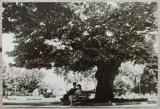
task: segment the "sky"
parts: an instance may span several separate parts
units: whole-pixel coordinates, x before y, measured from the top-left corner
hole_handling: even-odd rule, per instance
[[[9,63],[13,63],[14,61],[13,62],[13,57],[9,57],[6,53],[6,52],[11,51],[14,49],[14,43],[13,42],[14,38],[14,34],[13,33],[11,34],[6,34],[6,33],[2,35],[2,59],[3,63],[8,64]]]

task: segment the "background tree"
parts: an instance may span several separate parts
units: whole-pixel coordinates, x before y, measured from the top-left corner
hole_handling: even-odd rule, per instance
[[[37,69],[35,69],[29,70],[26,69],[20,73],[19,74],[18,76],[17,74],[18,79],[17,80],[17,86],[18,86],[20,91],[22,91],[22,89],[28,92],[28,93],[32,93],[35,89],[40,88],[41,85],[45,76],[45,74],[39,70]]]
[[[134,92],[139,93],[139,91],[140,89],[142,94],[148,93],[152,94],[153,93],[157,93],[158,73],[158,59],[156,56],[152,58],[154,59],[149,63],[147,63],[147,64],[142,75],[141,74],[140,85],[141,85],[139,90],[139,86],[138,85],[134,87],[136,88],[133,89]]]
[[[26,91],[27,92],[26,94],[32,93],[36,88],[38,88],[42,87],[41,85],[43,82],[43,80],[45,76],[45,74],[38,69],[34,69],[30,70],[22,68],[18,68],[6,66],[4,66],[3,69],[3,82],[4,94],[6,93],[7,96],[8,91],[12,92],[12,94],[17,95],[15,94],[22,95],[20,94],[24,92],[22,91]]]
[[[131,61],[135,60],[135,63],[143,63],[147,62],[151,59],[153,52],[153,43],[149,40],[145,40],[149,37],[152,37],[154,40],[155,34],[150,34],[157,29],[156,22],[155,13],[157,8],[157,4],[153,2],[149,3],[134,3],[115,3],[111,4],[107,3],[47,3],[44,4],[40,3],[20,3],[16,4],[12,3],[3,4],[4,9],[3,16],[3,31],[8,32],[10,31],[15,33],[15,36],[17,45],[13,51],[9,53],[11,56],[15,57],[16,66],[20,67],[33,68],[42,68],[40,67],[51,68],[52,66],[59,67],[65,67],[65,69],[81,72],[88,70],[96,66],[97,67],[96,78],[98,82],[97,85],[95,98],[98,100],[113,100],[113,82],[115,77],[118,73],[118,69],[122,62]]]
[[[136,64],[132,61],[133,62],[129,61],[128,62],[122,63],[119,69],[119,73],[116,77],[114,83],[114,87],[116,94],[116,95],[120,96],[118,95],[122,95],[124,94],[133,92],[133,89],[136,85],[137,87],[137,81],[135,81],[135,78],[138,78],[136,79],[140,78],[140,77],[143,73],[143,71],[146,65],[144,64]]]
[[[14,90],[16,86],[15,82],[15,78],[16,79],[14,75],[16,75],[12,72],[14,72],[14,69],[9,67],[10,66],[3,66],[2,74],[3,76],[3,96],[6,96],[7,97],[9,92],[13,92],[16,90]]]

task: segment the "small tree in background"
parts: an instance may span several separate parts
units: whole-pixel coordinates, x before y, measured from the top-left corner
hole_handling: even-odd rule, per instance
[[[30,70],[24,69],[24,71],[22,71],[18,76],[17,74],[18,78],[17,80],[19,89],[23,89],[29,93],[32,93],[36,88],[40,88],[40,83],[41,85],[43,78],[44,80],[45,75],[44,72],[39,71],[41,70],[35,69]]]
[[[144,70],[142,76],[141,74],[140,83],[140,88],[138,85],[134,87],[136,88],[133,89],[134,92],[139,93],[139,90],[141,91],[140,93],[144,94],[147,93],[151,93],[149,94],[156,93],[157,93],[157,89],[158,77],[158,60],[156,56],[155,56],[151,62],[147,64]]]
[[[4,66],[3,69],[3,79],[4,95],[6,92],[7,94],[9,90],[11,91],[13,95],[20,95],[25,91],[26,91],[25,96],[28,92],[28,94],[31,93],[37,88],[41,87],[42,82],[43,82],[42,80],[44,79],[45,75],[44,73],[37,69],[28,70],[23,68],[18,68],[6,66]]]
[[[17,79],[13,77],[16,77],[13,75],[17,75],[13,73],[14,69],[9,67],[10,66],[5,66],[3,65],[2,75],[3,77],[3,96],[6,96],[7,97],[9,92],[13,92],[14,91],[14,87],[17,87],[14,85],[16,85],[14,80]]]
[[[132,92],[132,90],[137,84],[135,80],[135,78],[140,78],[140,75],[144,74],[143,73],[143,69],[144,71],[145,65],[143,64],[134,64],[134,62],[129,61],[125,63],[122,63],[119,69],[119,73],[116,77],[115,81],[114,82],[114,87],[116,94],[121,95],[126,93],[127,92]]]

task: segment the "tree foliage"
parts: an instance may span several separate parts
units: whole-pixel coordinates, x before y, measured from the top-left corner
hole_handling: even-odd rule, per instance
[[[45,75],[44,73],[37,69],[28,70],[28,69],[11,67],[7,66],[4,66],[3,69],[3,88],[4,88],[7,90],[5,91],[10,90],[13,92],[21,92],[26,91],[28,93],[32,93],[36,88],[40,88],[42,83],[43,83],[43,78],[44,80]]]
[[[157,93],[157,89],[158,77],[158,60],[156,56],[154,58],[153,56],[153,61],[152,61],[146,65],[146,66],[142,75],[141,74],[140,85],[141,85],[140,87],[141,93],[145,94],[146,93]],[[133,90],[134,92],[139,93],[139,86],[135,86],[135,88]]]
[[[44,73],[37,69],[34,69],[30,70],[24,70],[24,72],[20,73],[18,76],[17,83],[18,81],[18,86],[21,90],[23,88],[25,90],[30,93],[32,93],[36,88],[40,88],[40,87],[43,82],[42,80],[44,79],[45,75]]]
[[[15,39],[17,39],[13,42],[18,44],[15,48],[15,49],[10,55],[15,57],[16,66],[30,68],[35,67],[33,68],[49,67],[50,69],[53,55],[51,52],[53,51],[53,47],[46,44],[44,44],[45,40],[48,36],[50,34],[55,30],[56,31],[60,28],[67,24],[70,19],[72,15],[71,11],[67,8],[66,8],[60,3],[17,3],[19,4],[13,3],[3,3],[4,12],[3,13],[3,32],[13,32],[15,35]]]
[[[70,69],[76,71],[84,71],[89,69],[95,66],[101,65],[105,63],[114,63],[119,64],[128,60],[134,60],[139,63],[143,63],[149,59],[151,59],[147,57],[153,54],[153,42],[147,41],[145,40],[146,34],[153,39],[155,35],[151,34],[150,35],[151,31],[155,31],[156,27],[155,13],[157,6],[155,2],[147,3],[129,3],[115,3],[115,7],[107,3],[42,3],[3,3],[4,10],[3,15],[3,32],[14,32],[16,40],[15,43],[18,43],[14,50],[9,54],[15,57],[16,66],[30,68],[39,68],[44,67],[49,68],[53,66],[50,64],[54,62],[54,66],[59,67],[65,66]]]
[[[134,80],[140,77],[141,74],[142,76],[144,69],[146,65],[142,64],[134,64],[134,62],[127,61],[129,62],[122,63],[119,69],[119,72],[115,79],[114,84],[114,89],[116,94],[120,95],[132,92],[133,91],[133,87],[134,89],[137,85],[137,82],[139,82]]]
[[[15,85],[16,87],[15,80],[15,76],[14,72],[13,74],[14,70],[13,68],[9,68],[8,66],[3,66],[2,74],[3,76],[3,91],[8,90],[14,90]]]

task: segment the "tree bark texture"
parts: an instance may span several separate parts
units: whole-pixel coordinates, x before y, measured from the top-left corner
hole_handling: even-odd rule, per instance
[[[95,99],[99,101],[112,101],[114,97],[113,92],[113,82],[118,72],[118,67],[116,67],[113,65],[109,65],[105,64],[105,65],[98,66],[98,69],[95,76],[96,76],[97,82],[96,92]]]

